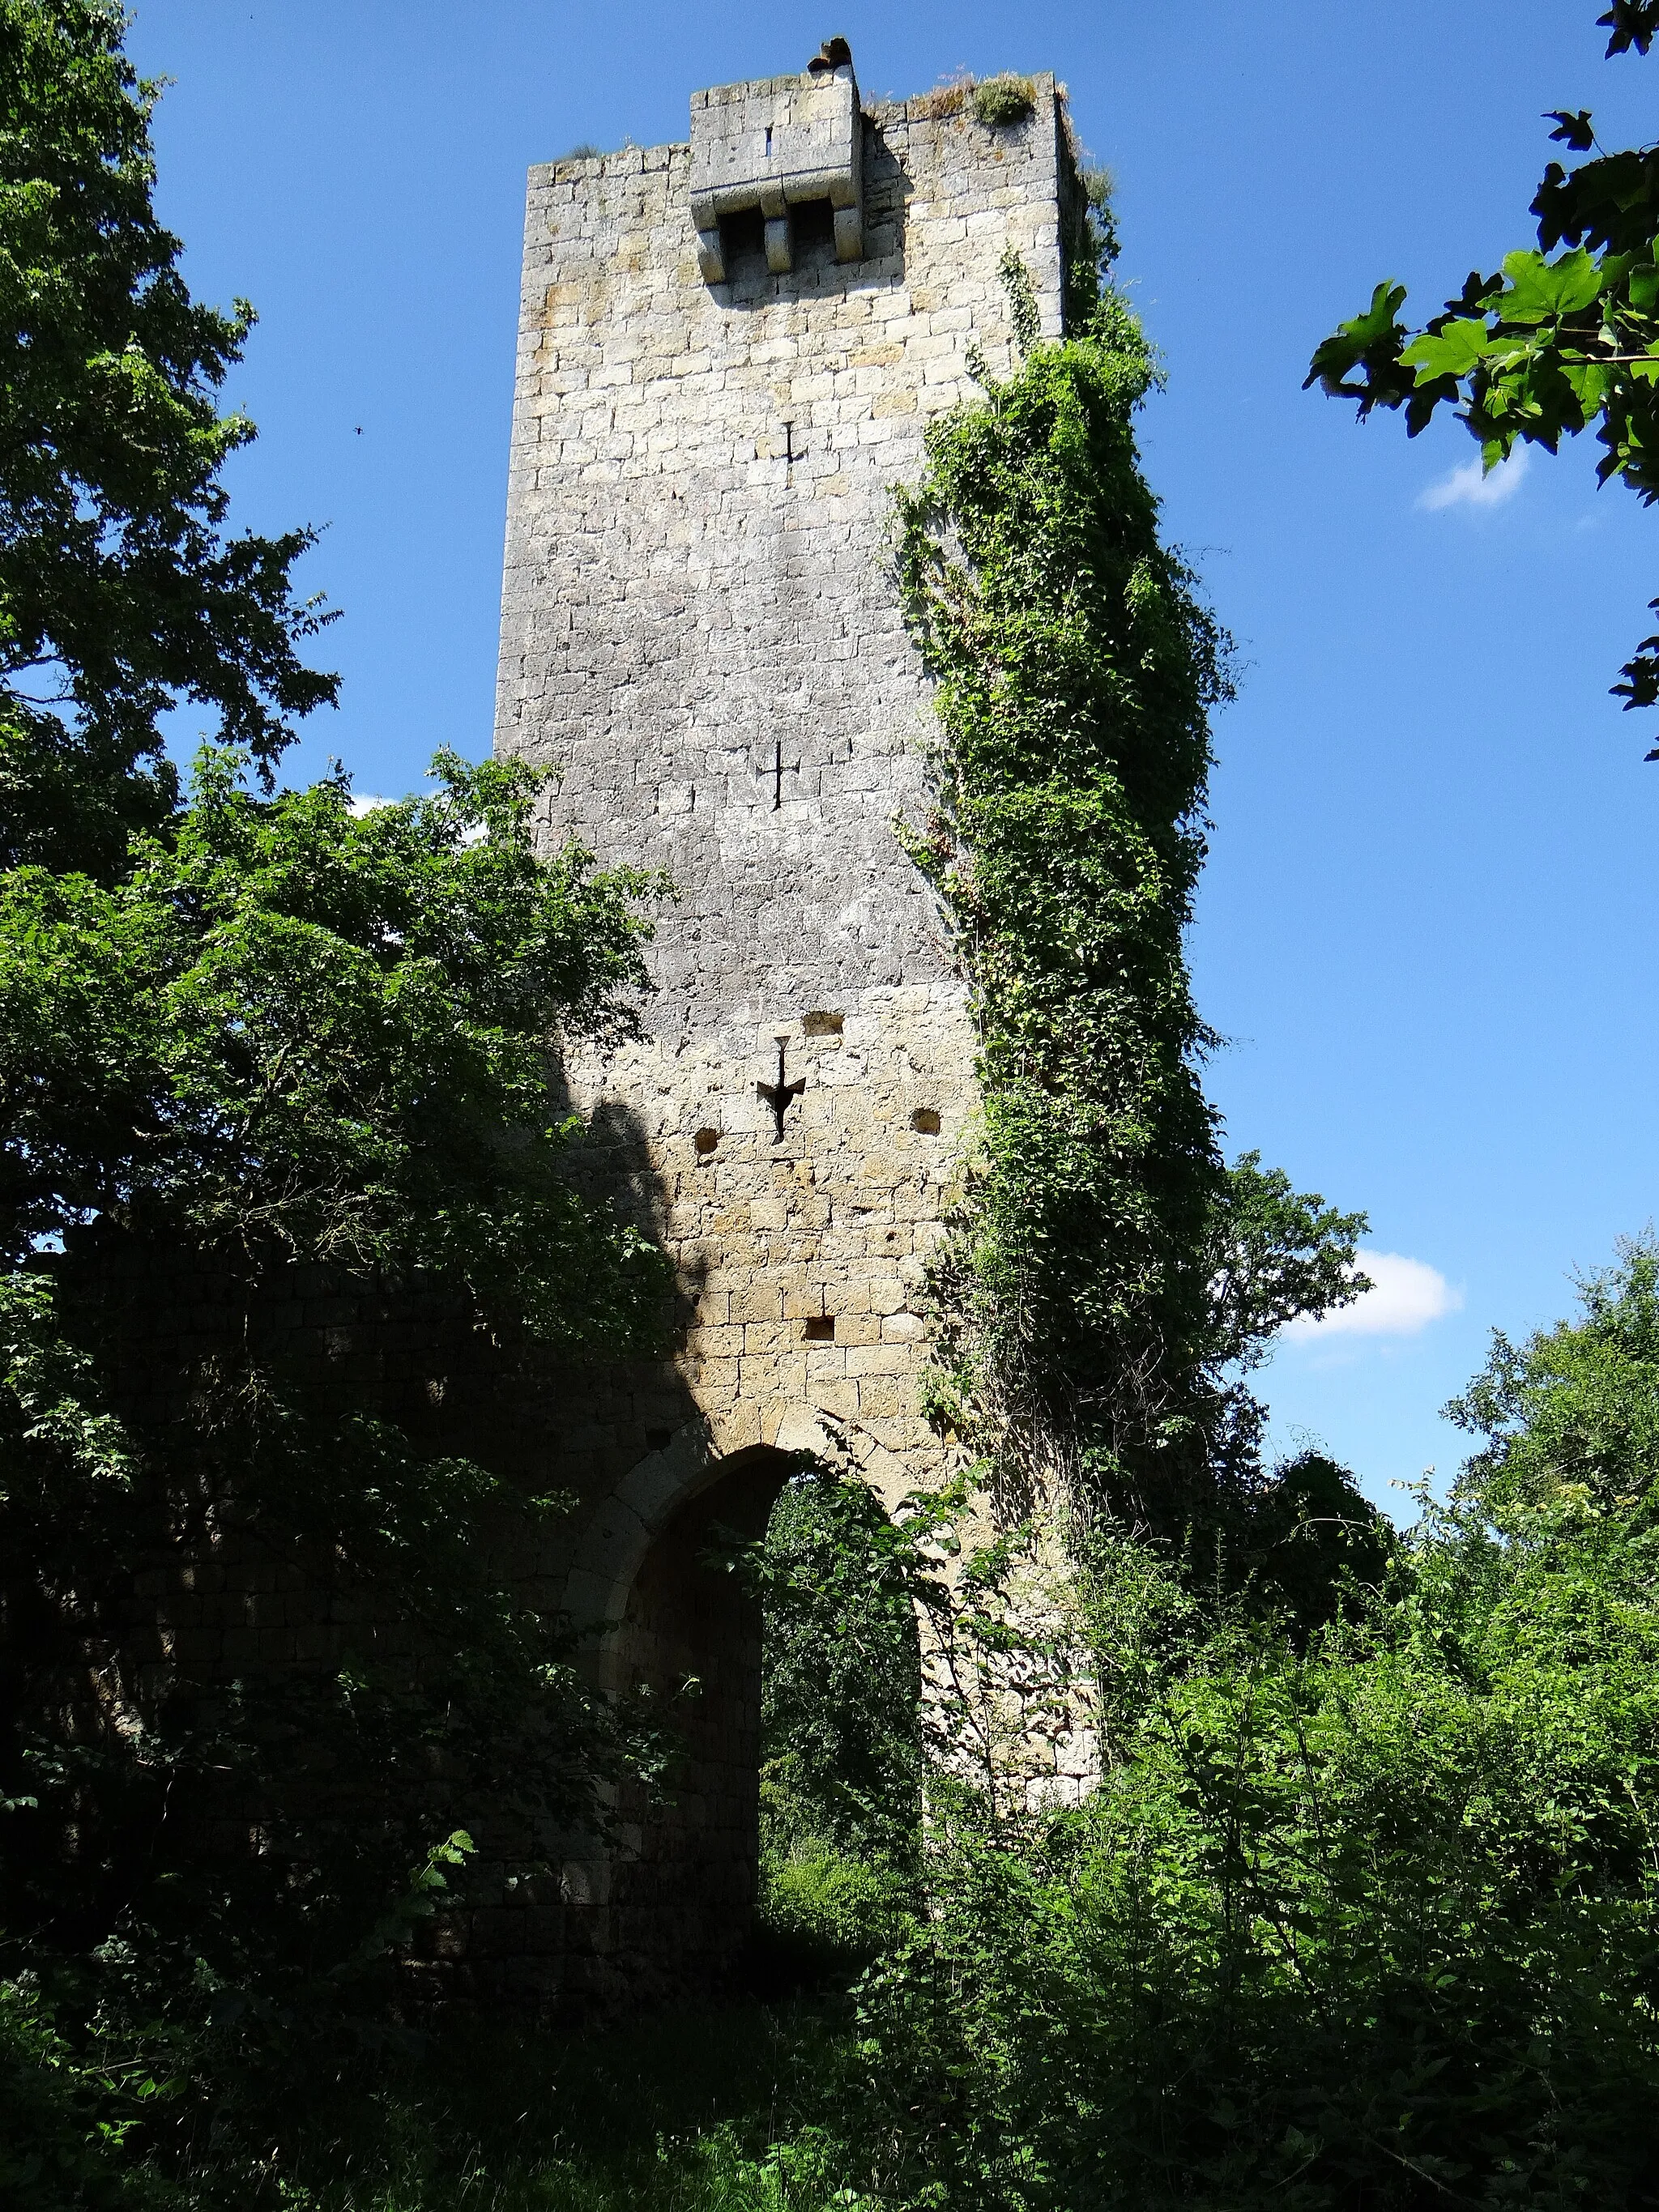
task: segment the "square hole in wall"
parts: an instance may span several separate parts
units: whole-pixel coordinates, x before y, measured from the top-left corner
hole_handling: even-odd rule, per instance
[[[723,216],[718,220],[728,279],[740,272],[747,276],[767,273],[764,255],[764,219],[757,207]]]
[[[836,1325],[833,1316],[808,1316],[805,1321],[803,1333],[805,1340],[811,1342],[834,1341]]]
[[[650,1451],[659,1451],[665,1449],[672,1443],[674,1431],[669,1427],[653,1427],[647,1429],[646,1434],[647,1449]]]
[[[707,1157],[716,1150],[720,1139],[720,1133],[712,1127],[706,1127],[697,1129],[693,1140],[697,1156]]]
[[[810,259],[833,261],[835,246],[834,211],[828,198],[822,200],[797,203],[791,207],[792,228],[792,248],[798,263]]]
[[[910,1117],[912,1128],[922,1133],[939,1134],[941,1128],[941,1117],[938,1110],[928,1108],[917,1108]]]
[[[844,1029],[844,1015],[839,1012],[815,1011],[807,1012],[803,1018],[803,1034],[808,1037],[841,1037]]]

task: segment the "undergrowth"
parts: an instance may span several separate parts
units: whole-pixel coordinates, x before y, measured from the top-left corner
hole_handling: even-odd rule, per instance
[[[805,2007],[732,2006],[584,2036],[456,2025],[414,2058],[378,2060],[313,2093],[303,2110],[272,2118],[262,2155],[204,2154],[178,2185],[134,2176],[114,2203],[143,2212],[182,2212],[198,2206],[280,2207],[283,2212],[803,2212],[860,2201],[844,2193],[845,2146],[825,2130],[827,2086],[838,2077],[849,2038],[845,2023]],[[67,2196],[40,2198],[41,2205],[81,2201]]]

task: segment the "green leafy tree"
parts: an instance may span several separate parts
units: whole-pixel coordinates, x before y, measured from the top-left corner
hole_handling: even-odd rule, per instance
[[[210,749],[165,836],[140,837],[117,882],[23,866],[0,876],[0,1861],[6,1897],[0,1972],[24,1970],[47,2008],[22,2041],[52,2055],[55,2017],[93,2068],[74,2097],[155,2143],[337,2050],[339,2023],[370,2021],[386,2000],[386,1961],[453,1885],[480,1819],[513,1823],[529,1856],[594,1813],[594,1784],[652,1747],[582,1685],[564,1641],[501,1569],[501,1537],[560,1510],[514,1466],[464,1457],[398,1393],[320,1369],[292,1322],[301,1297],[355,1301],[371,1324],[416,1325],[472,1359],[489,1343],[499,1381],[536,1345],[641,1341],[654,1328],[665,1266],[635,1231],[571,1188],[574,1122],[553,1110],[552,1066],[564,1041],[626,1030],[642,976],[642,877],[599,874],[580,850],[538,859],[532,830],[538,780],[525,769],[440,757],[433,794],[358,812],[344,777],[265,799],[249,792],[236,754]],[[190,1591],[216,1589],[228,1561],[276,1592],[288,1629],[226,1664],[190,1628]],[[112,2048],[175,2081],[178,2096],[138,2112],[96,2086]],[[182,1620],[160,1644],[155,1594]]]
[[[246,301],[227,315],[193,301],[177,267],[181,245],[155,217],[150,119],[160,87],[137,79],[122,49],[122,10],[103,0],[0,0],[0,865],[29,860],[107,874],[122,864],[129,830],[161,823],[173,802],[177,781],[162,752],[161,715],[180,700],[210,709],[223,736],[267,772],[292,735],[293,720],[335,698],[337,678],[305,667],[295,648],[328,618],[315,601],[295,600],[290,573],[314,533],[226,535],[222,464],[255,434],[245,416],[219,414],[216,398],[254,319]]]
[[[1319,344],[1306,383],[1357,401],[1362,420],[1377,407],[1404,411],[1408,434],[1417,435],[1443,407],[1449,407],[1479,443],[1489,470],[1525,441],[1557,452],[1561,440],[1593,428],[1603,452],[1596,470],[1600,483],[1621,480],[1647,505],[1659,498],[1659,145],[1608,152],[1598,147],[1589,111],[1557,111],[1551,138],[1590,161],[1548,164],[1530,210],[1538,218],[1537,246],[1508,252],[1496,274],[1470,273],[1460,295],[1415,331],[1401,319],[1407,289],[1388,279],[1376,285],[1369,307]],[[1650,52],[1659,15],[1647,0],[1619,0],[1598,21],[1610,31],[1607,55]],[[1644,639],[1612,690],[1631,709],[1659,702],[1659,635]]]
[[[1583,1317],[1534,1334],[1518,1346],[1497,1331],[1487,1365],[1448,1410],[1449,1419],[1484,1440],[1460,1477],[1459,1496],[1487,1513],[1546,1513],[1576,1504],[1592,1515],[1635,1516],[1644,1527],[1659,1503],[1659,1249],[1650,1236],[1626,1243],[1614,1268],[1587,1277],[1580,1285]]]
[[[532,845],[535,778],[522,769],[441,758],[436,793],[356,814],[344,778],[262,800],[239,781],[235,756],[208,752],[191,802],[112,885],[31,866],[0,877],[0,1183],[9,1270],[0,1280],[0,1574],[5,1583],[2,1790],[37,1802],[6,1829],[32,1871],[9,1894],[32,1893],[43,1917],[105,1940],[124,1918],[204,1942],[204,1898],[228,1875],[177,1880],[206,1827],[186,1808],[225,1793],[270,1824],[275,1885],[249,1868],[238,1939],[278,1953],[286,1883],[313,1966],[348,1933],[493,1778],[574,1808],[599,1727],[534,1615],[492,1577],[486,1531],[504,1510],[537,1516],[549,1503],[422,1440],[398,1410],[352,1402],[286,1354],[280,1308],[296,1267],[342,1294],[424,1302],[464,1332],[486,1323],[499,1341],[617,1342],[651,1326],[664,1263],[635,1231],[574,1195],[567,1172],[574,1126],[550,1112],[549,1058],[564,1037],[616,1032],[641,982],[640,877],[597,875],[579,851],[541,861]],[[217,1686],[185,1666],[140,1668],[129,1595],[137,1563],[161,1576],[229,1544],[277,1562],[301,1612],[326,1620],[330,1589],[357,1590],[362,1625],[320,1668],[282,1658]],[[57,1742],[40,1722],[76,1650],[101,1652],[109,1699],[76,1742]],[[153,1300],[188,1316],[193,1350],[160,1389],[131,1351]],[[358,1779],[329,1813],[304,1783],[329,1758]],[[63,1863],[53,1838],[75,1804],[84,1849]]]
[[[626,1024],[625,995],[641,983],[635,899],[653,884],[635,874],[597,875],[580,851],[538,860],[529,822],[537,780],[520,768],[440,756],[436,793],[356,815],[343,776],[262,802],[240,781],[238,757],[216,749],[202,755],[192,801],[161,837],[139,839],[118,884],[25,867],[0,878],[0,1248],[17,1261],[46,1240],[85,1227],[211,1253],[248,1270],[304,1258],[358,1272],[451,1272],[483,1304],[502,1299],[547,1332],[599,1330],[629,1300],[562,1171],[567,1133],[550,1121],[548,1048],[556,1032],[603,1033]]]
[[[234,2149],[234,2112],[385,2016],[386,1961],[455,1881],[479,1817],[511,1823],[526,1855],[594,1812],[595,1782],[653,1747],[581,1683],[564,1642],[501,1568],[504,1531],[526,1542],[557,1507],[503,1449],[487,1467],[459,1452],[425,1396],[323,1351],[307,1297],[511,1376],[536,1346],[641,1342],[654,1331],[665,1266],[635,1231],[574,1188],[579,1126],[559,1103],[560,1051],[629,1028],[655,881],[535,849],[533,775],[441,755],[431,795],[362,811],[344,775],[276,795],[272,771],[299,717],[335,694],[297,655],[325,617],[290,584],[310,535],[229,536],[222,468],[252,429],[216,402],[252,322],[192,302],[152,204],[151,86],[130,69],[119,9],[94,0],[0,0],[0,2071],[33,2134],[5,2146],[6,2183],[89,2202],[121,2192],[106,2164],[128,2136],[185,2146],[199,2124]],[[187,797],[161,751],[161,716],[186,702],[217,717]],[[240,1630],[240,1651],[197,1631],[227,1577],[279,1626]]]

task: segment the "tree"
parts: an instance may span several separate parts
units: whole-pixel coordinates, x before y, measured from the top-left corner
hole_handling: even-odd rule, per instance
[[[192,302],[152,206],[151,85],[137,82],[121,49],[121,13],[97,0],[0,0],[0,1972],[27,1964],[24,2014],[0,2000],[0,2070],[80,2067],[77,2111],[116,2142],[131,2115],[97,2062],[113,2045],[220,2097],[252,2048],[303,2057],[313,2022],[368,2007],[362,1984],[471,1848],[461,1829],[488,1809],[542,1837],[586,1816],[625,1731],[577,1675],[559,1634],[502,1568],[502,1537],[558,1510],[521,1475],[459,1454],[406,1400],[321,1373],[283,1317],[302,1281],[398,1321],[419,1310],[510,1373],[526,1346],[636,1341],[653,1331],[666,1265],[636,1231],[577,1193],[568,1169],[580,1133],[554,1082],[562,1045],[629,1029],[655,880],[535,849],[532,773],[441,754],[430,795],[360,810],[343,773],[279,795],[272,772],[299,717],[336,692],[296,652],[326,617],[290,585],[310,533],[228,537],[222,465],[252,428],[214,400],[252,320]],[[234,1658],[156,1616],[155,1591],[190,1591],[228,1560],[254,1563],[248,1589],[283,1587],[288,1625]],[[181,699],[217,714],[186,795],[161,750],[161,716]],[[164,1359],[142,1355],[149,1309],[175,1318]]]
[[[1487,1364],[1446,1413],[1482,1443],[1460,1477],[1458,1496],[1486,1516],[1515,1517],[1575,1509],[1589,1516],[1617,1516],[1644,1532],[1652,1529],[1659,1501],[1659,1249],[1650,1235],[1623,1244],[1615,1267],[1581,1279],[1582,1318],[1535,1333],[1519,1346],[1496,1331]]]
[[[245,416],[218,413],[216,398],[254,321],[245,301],[227,315],[194,301],[176,267],[182,246],[155,219],[150,121],[160,86],[137,78],[122,50],[123,14],[108,0],[0,0],[0,865],[29,860],[110,874],[122,865],[128,830],[162,823],[176,799],[177,779],[163,755],[160,718],[178,700],[212,709],[225,740],[243,749],[266,776],[300,717],[336,697],[337,678],[305,667],[295,648],[331,618],[318,601],[295,599],[290,573],[314,532],[227,536],[222,465],[255,434]]]
[[[252,2039],[295,2058],[320,2022],[371,2008],[363,1990],[483,1815],[507,1816],[540,1838],[582,1820],[625,1747],[625,1728],[579,1680],[559,1635],[502,1565],[502,1531],[535,1527],[558,1506],[513,1470],[459,1455],[397,1397],[341,1388],[293,1348],[294,1269],[329,1296],[378,1299],[398,1322],[416,1295],[465,1343],[489,1340],[504,1376],[524,1344],[623,1341],[651,1330],[666,1268],[652,1247],[565,1179],[576,1126],[552,1109],[549,1061],[564,1039],[625,1030],[641,973],[643,877],[598,874],[580,850],[538,859],[531,826],[538,780],[525,768],[440,758],[434,794],[356,813],[345,777],[266,799],[246,788],[244,757],[210,748],[166,834],[138,838],[119,882],[27,866],[0,874],[0,1867],[8,1899],[0,1966],[21,1948],[34,1983],[96,2053],[113,2036],[222,2089]],[[191,1591],[214,1562],[254,1561],[290,1629],[227,1664],[185,1631],[162,1635],[144,1590]],[[132,1347],[157,1304],[188,1333],[158,1379]]]
[[[1404,410],[1408,434],[1415,437],[1444,405],[1480,444],[1486,468],[1496,466],[1522,441],[1557,452],[1560,441],[1593,428],[1603,451],[1596,470],[1601,483],[1620,479],[1647,505],[1659,499],[1659,145],[1608,153],[1598,148],[1589,110],[1553,112],[1551,137],[1573,153],[1596,155],[1570,168],[1550,161],[1529,211],[1538,218],[1538,247],[1507,253],[1497,274],[1470,273],[1461,293],[1416,331],[1400,319],[1407,288],[1388,279],[1376,285],[1365,313],[1342,325],[1316,349],[1306,386],[1318,381],[1328,394],[1356,399],[1362,420],[1376,407]],[[1618,0],[1597,21],[1611,32],[1606,54],[1648,53],[1659,26],[1655,0]],[[1659,633],[1643,640],[1612,690],[1629,709],[1659,703]]]
[[[513,1310],[544,1334],[589,1334],[629,1305],[606,1242],[562,1174],[568,1133],[549,1104],[547,1051],[556,1033],[616,1033],[642,979],[636,899],[653,881],[634,873],[597,875],[580,849],[539,860],[529,817],[539,781],[521,767],[438,757],[436,793],[356,815],[343,775],[264,802],[246,790],[239,755],[210,748],[198,760],[192,799],[160,836],[137,839],[119,884],[30,866],[0,875],[0,1250],[14,1262],[77,1230],[196,1250],[252,1280],[275,1266],[313,1260],[350,1272],[447,1273],[483,1305]]]

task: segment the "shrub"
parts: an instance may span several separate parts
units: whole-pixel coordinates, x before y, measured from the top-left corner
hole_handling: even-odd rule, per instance
[[[972,93],[972,106],[976,120],[990,128],[1006,128],[1023,121],[1034,113],[1036,86],[1030,77],[1006,72],[975,84]]]
[[[1369,1597],[1360,1582],[1308,1644],[1258,1626],[1212,1627],[1171,1571],[1127,1538],[1102,1547],[1093,1589],[1109,1698],[1110,1772],[1091,1803],[1056,1820],[994,1825],[961,1812],[933,1863],[929,1916],[874,1966],[860,1990],[866,2069],[845,2110],[894,2207],[943,2202],[1001,2212],[1172,2206],[1369,2212],[1456,2203],[1648,2206],[1659,2196],[1659,1528],[1655,1528],[1656,1251],[1644,1244],[1587,1286],[1584,1319],[1495,1352],[1456,1413],[1486,1438],[1446,1508],[1427,1504]]]
[[[914,1877],[823,1848],[786,1857],[769,1857],[763,1864],[758,1920],[775,1963],[802,1984],[822,1981],[860,1970],[908,1929],[916,1901]]]

